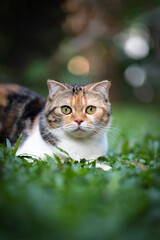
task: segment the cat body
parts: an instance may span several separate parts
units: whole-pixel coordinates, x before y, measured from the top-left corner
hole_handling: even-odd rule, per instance
[[[32,132],[32,128],[34,128],[34,122],[38,114],[40,114],[46,102],[46,99],[45,99],[34,92],[26,88],[19,86],[15,84],[0,84],[0,143],[5,144],[7,137],[10,141],[12,146],[14,146],[21,132],[22,133],[23,131],[23,135],[21,141],[21,146]]]
[[[107,136],[106,132],[109,127],[110,119],[110,105],[108,97],[108,93],[110,85],[109,81],[104,81],[97,83],[84,86],[74,86],[57,82],[52,80],[48,80],[49,95],[47,99],[45,99],[37,94],[23,87],[16,85],[0,84],[0,143],[5,143],[7,137],[13,146],[13,148],[21,132],[23,132],[21,143],[16,155],[23,154],[28,154],[45,159],[45,154],[52,156],[55,152],[62,160],[66,157],[65,153],[60,152],[56,147],[62,148],[64,150],[75,160],[79,160],[83,158],[90,160],[91,158],[93,160],[106,154],[108,147]]]

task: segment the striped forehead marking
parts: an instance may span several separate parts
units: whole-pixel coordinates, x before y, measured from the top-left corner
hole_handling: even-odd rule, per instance
[[[80,91],[83,91],[84,93],[83,88],[84,87],[77,85],[76,85],[72,87],[72,94],[74,95],[78,95]]]
[[[81,86],[75,85],[77,86],[73,86],[72,89],[71,104],[71,106],[75,106],[76,108],[80,108],[85,105],[86,105],[86,101],[87,101],[86,99],[85,92],[84,88]]]

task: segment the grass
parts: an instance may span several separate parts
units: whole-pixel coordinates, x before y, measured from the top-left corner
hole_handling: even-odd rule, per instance
[[[4,146],[0,145],[0,239],[4,240],[25,239],[71,239],[78,240],[85,239],[89,240],[106,239],[112,240],[116,239],[121,240],[142,240],[159,239],[160,235],[160,128],[159,124],[160,114],[156,108],[147,107],[123,106],[114,106],[113,111],[114,117],[109,135],[110,148],[107,156],[100,159],[106,162],[112,166],[112,170],[106,172],[93,166],[90,167],[84,159],[79,163],[75,163],[68,158],[63,165],[58,158],[54,160],[48,156],[48,162],[39,162],[35,160],[33,163],[29,163],[22,157],[15,157],[16,149],[12,150],[8,141],[7,150]]]

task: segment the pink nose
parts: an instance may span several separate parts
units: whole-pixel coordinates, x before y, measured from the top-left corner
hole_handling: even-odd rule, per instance
[[[77,122],[77,123],[80,127],[81,123],[85,120],[80,119],[76,119],[75,122]]]

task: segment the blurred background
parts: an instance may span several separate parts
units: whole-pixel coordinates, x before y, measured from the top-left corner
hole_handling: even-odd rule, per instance
[[[143,0],[136,2],[132,0],[63,0],[65,1],[55,0],[30,1],[24,0],[2,0],[0,3],[0,83],[18,83],[34,90],[47,97],[48,92],[46,82],[47,78],[73,84],[77,83],[84,84],[107,79],[112,82],[110,97],[112,103],[127,102],[148,104],[152,103],[156,104],[160,103],[160,0]]]
[[[48,95],[46,80],[50,79],[73,84],[85,84],[108,79],[112,84],[110,94],[113,116],[112,124],[108,132],[109,140],[109,149],[106,161],[113,166],[112,170],[106,173],[99,169],[76,166],[54,164],[51,158],[48,162],[36,161],[33,165],[19,158],[12,157],[10,149],[7,154],[5,149],[0,145],[0,239],[6,240],[31,239],[37,240],[52,239],[79,240],[83,239],[92,240],[102,239],[123,240],[160,240],[160,234],[160,110],[160,0],[41,0],[37,1],[21,0],[0,0],[0,83],[18,83],[36,91],[44,96]]]

